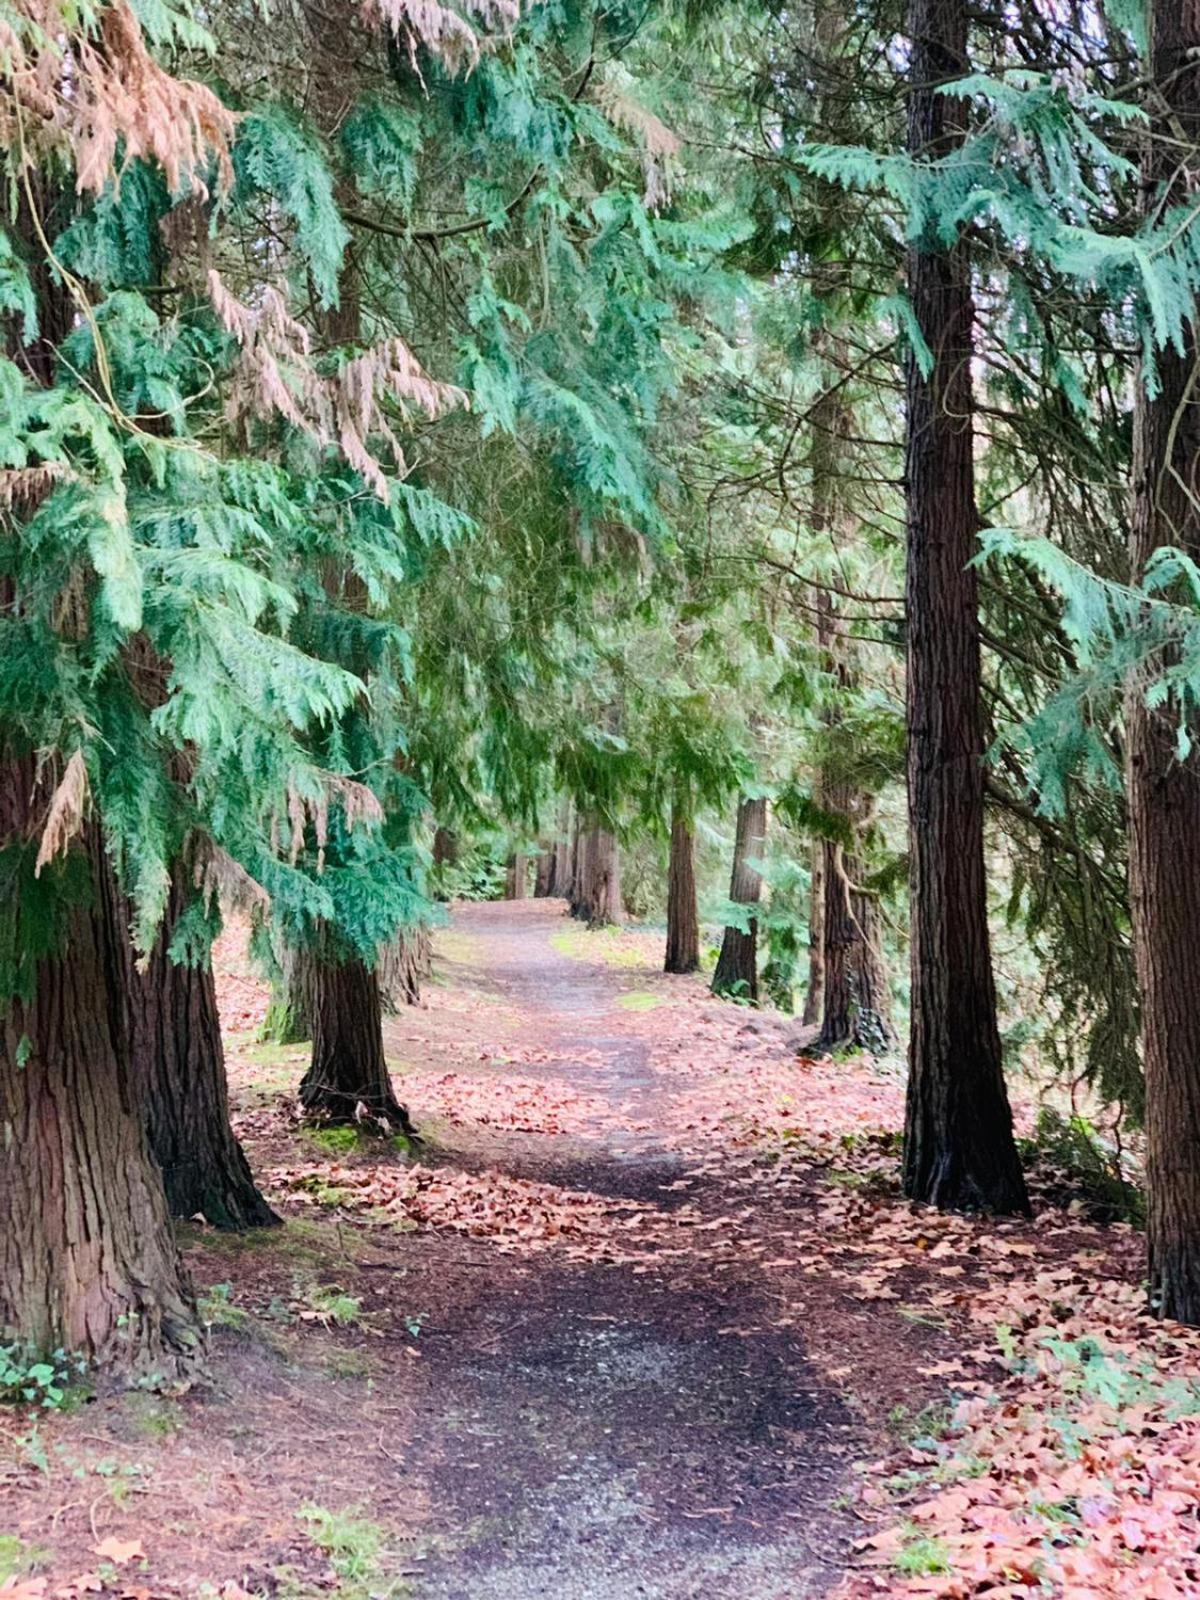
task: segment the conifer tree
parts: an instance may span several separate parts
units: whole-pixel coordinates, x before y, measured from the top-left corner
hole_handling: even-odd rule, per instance
[[[758,998],[758,922],[757,911],[762,891],[761,863],[763,858],[767,823],[767,801],[765,795],[742,795],[738,802],[729,898],[731,904],[744,908],[737,923],[727,923],[712,983],[713,993],[756,1002]]]
[[[912,1198],[945,1207],[981,1207],[1002,1213],[1028,1208],[1003,1077],[988,927],[983,828],[983,756],[975,556],[976,531],[972,415],[972,296],[967,245],[962,239],[948,247],[928,225],[908,248],[908,295],[926,355],[914,351],[907,362],[907,566],[906,589],[912,1011],[904,1164],[904,1189]],[[943,160],[964,138],[963,103],[941,91],[967,71],[968,10],[963,0],[909,0],[908,138],[914,159]]]
[[[1200,830],[1200,781],[1192,759],[1180,759],[1178,713],[1149,703],[1144,684],[1135,680],[1127,704],[1127,772],[1130,830],[1130,884],[1135,952],[1142,999],[1146,1116],[1147,1233],[1151,1304],[1160,1315],[1200,1325],[1200,978],[1200,875],[1188,867]],[[1143,364],[1134,413],[1130,555],[1135,580],[1141,580],[1163,546],[1173,546],[1195,561],[1200,555],[1200,515],[1192,486],[1200,450],[1200,422],[1192,395],[1200,353],[1192,308],[1176,342],[1168,343]],[[1149,7],[1149,67],[1154,88],[1153,117],[1142,168],[1149,219],[1195,206],[1194,160],[1200,145],[1200,7],[1195,0],[1153,0]]]

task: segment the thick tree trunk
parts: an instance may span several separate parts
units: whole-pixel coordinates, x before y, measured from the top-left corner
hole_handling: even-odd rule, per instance
[[[1133,687],[1127,704],[1127,777],[1130,823],[1130,875],[1134,947],[1141,995],[1146,1104],[1147,1233],[1151,1306],[1159,1315],[1200,1325],[1200,875],[1193,866],[1200,832],[1200,777],[1194,756],[1182,763],[1176,752],[1177,710],[1147,708],[1143,688]],[[1199,352],[1195,328],[1187,325],[1182,352],[1170,345],[1156,355],[1158,391],[1153,397],[1139,384],[1135,409],[1131,557],[1135,578],[1161,545],[1181,546],[1193,559],[1200,558],[1200,514],[1195,496],[1196,464],[1200,457],[1200,415],[1195,392]],[[1146,204],[1195,204],[1195,186],[1179,151],[1200,142],[1200,0],[1155,0],[1151,7],[1151,71],[1166,110],[1151,131],[1144,166]]]
[[[313,996],[314,966],[310,953],[304,950],[286,949],[278,956],[281,975],[272,987],[272,996],[260,1030],[261,1039],[281,1045],[291,1045],[311,1041],[313,1033]]]
[[[825,984],[825,854],[824,841],[819,839],[814,842],[812,853],[809,923],[809,973],[801,1024],[807,1027],[819,1025],[823,1016]]]
[[[597,826],[586,829],[580,836],[572,913],[594,928],[622,924],[624,917],[621,895],[619,846],[615,836],[606,829]]]
[[[816,1045],[824,1051],[863,1047],[882,1054],[896,1039],[890,1022],[888,989],[874,901],[855,887],[863,871],[857,847],[866,836],[874,804],[848,774],[844,735],[839,734],[846,704],[857,692],[857,666],[848,632],[834,596],[824,588],[816,592],[817,635],[830,687],[823,709],[825,756],[816,786],[819,805],[839,835],[819,840],[822,859],[818,876],[823,900],[819,922],[822,944],[820,1030]],[[813,408],[813,440],[810,456],[812,495],[811,523],[815,534],[851,541],[857,533],[854,515],[842,500],[841,472],[852,421],[839,382],[824,391]],[[822,335],[822,344],[833,348],[835,342]]]
[[[152,1159],[134,1089],[125,1019],[119,1000],[125,969],[123,954],[112,946],[112,920],[104,913],[117,894],[96,832],[88,827],[80,847],[91,876],[90,891],[65,913],[60,953],[39,963],[33,999],[13,1001],[0,1019],[0,1340],[15,1339],[39,1350],[71,1349],[107,1370],[185,1371],[201,1345],[194,1301],[171,1234],[161,1177]],[[0,840],[28,839],[48,796],[34,785],[32,761],[0,766]],[[20,914],[16,895],[1,913],[7,922]]]
[[[231,1230],[277,1225],[279,1221],[256,1188],[249,1166],[230,1124],[226,1072],[212,968],[176,965],[166,953],[188,898],[184,871],[178,864],[173,872],[166,916],[145,970],[138,972],[129,960],[127,983],[132,1061],[151,1146],[162,1175],[170,1212],[179,1218],[201,1215],[214,1227]]]
[[[824,983],[821,1030],[815,1045],[826,1052],[855,1047],[882,1054],[895,1044],[896,1035],[890,1019],[889,987],[880,944],[877,910],[873,898],[855,889],[862,865],[837,842],[825,840]]]
[[[421,984],[432,972],[433,952],[430,931],[425,927],[413,927],[399,934],[388,948],[382,952],[377,969],[382,1008],[392,1014],[404,1005],[415,1005],[420,1001]]]
[[[506,870],[505,899],[510,900],[524,900],[528,893],[528,857],[517,851],[508,858]]]
[[[539,854],[536,861],[534,891],[534,898],[549,898],[555,895],[555,878],[556,858],[554,846],[549,841],[542,841],[539,845]]]
[[[311,1064],[300,1086],[300,1101],[306,1114],[321,1121],[399,1133],[411,1137],[414,1132],[406,1111],[395,1097],[383,1048],[381,996],[377,974],[356,957],[341,962],[321,956],[314,964],[314,1028]]]
[[[908,780],[911,839],[912,1021],[904,1167],[904,1189],[911,1198],[945,1207],[1011,1212],[1029,1209],[1003,1076],[989,941],[983,829],[983,755],[975,555],[977,516],[974,498],[971,359],[973,312],[969,264],[964,244],[950,249],[930,235],[909,248],[908,285],[913,312],[934,363],[925,377],[914,356],[907,362],[907,480]],[[963,107],[936,90],[968,70],[966,0],[909,0],[910,67],[909,148],[919,159],[943,156],[961,142]]]
[[[695,845],[694,828],[690,817],[683,808],[675,807],[672,818],[668,881],[667,934],[664,970],[669,973],[690,974],[698,970],[700,962],[699,929],[695,872]]]
[[[444,886],[444,877],[445,869],[455,866],[459,860],[460,848],[458,836],[448,828],[439,824],[435,829],[432,845],[431,858],[435,900],[444,901],[450,898]]]
[[[762,875],[751,862],[762,859],[766,836],[767,804],[765,797],[742,797],[738,808],[729,900],[750,907],[757,907],[761,897]],[[757,917],[751,915],[747,932],[729,925],[725,928],[719,957],[712,984],[713,993],[758,1001],[757,946]]]
[[[587,927],[592,928],[606,928],[618,925],[626,920],[626,911],[621,901],[621,847],[606,827],[593,827],[587,836]]]

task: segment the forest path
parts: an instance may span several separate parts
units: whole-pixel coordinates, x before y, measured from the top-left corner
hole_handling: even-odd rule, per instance
[[[417,1368],[419,1427],[404,1456],[433,1518],[414,1594],[432,1600],[517,1600],[543,1596],[566,1600],[789,1600],[825,1593],[844,1567],[848,1519],[834,1509],[858,1426],[806,1353],[803,1316],[772,1326],[772,1298],[753,1259],[715,1268],[711,1229],[747,1196],[723,1193],[720,1178],[696,1173],[676,1148],[671,1081],[653,1068],[650,1044],[659,1007],[709,1006],[699,983],[604,963],[605,938],[575,932],[556,902],[460,907],[443,946],[450,951],[448,999],[474,1000],[460,1015],[484,1013],[486,1044],[453,1029],[458,1055],[503,1104],[507,1080],[541,1083],[566,1103],[570,1131],[502,1131],[476,1150],[461,1126],[443,1131],[453,1161],[633,1201],[652,1226],[685,1202],[718,1220],[679,1231],[680,1248],[645,1258],[565,1261],[553,1251],[445,1264],[452,1325],[433,1314]],[[402,1055],[418,1050],[422,1075],[447,1046],[418,1011],[394,1019],[388,1045]],[[762,1026],[724,1006],[722,1022],[759,1031]],[[409,1084],[412,1107],[422,1121],[420,1076]]]

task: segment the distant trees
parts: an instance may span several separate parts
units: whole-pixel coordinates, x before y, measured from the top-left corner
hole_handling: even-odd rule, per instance
[[[223,902],[243,904],[274,953],[287,1032],[313,1038],[300,1100],[312,1115],[405,1131],[381,1042],[383,1002],[413,994],[424,962],[424,820],[432,801],[463,830],[490,805],[528,818],[554,759],[555,719],[572,683],[590,681],[591,610],[628,551],[598,549],[613,530],[642,543],[665,533],[648,439],[658,395],[673,381],[672,306],[700,234],[659,224],[648,169],[674,147],[606,83],[631,43],[609,14],[526,25],[510,4],[384,17],[348,7],[335,26],[280,18],[268,49],[241,13],[218,5],[180,32],[174,12],[19,0],[7,17],[0,122],[23,131],[10,153],[0,237],[0,648],[0,1340],[70,1348],[106,1366],[186,1367],[202,1335],[169,1229],[167,1207],[233,1228],[272,1221],[230,1127],[209,957]],[[589,917],[620,915],[616,836],[597,825],[587,853]],[[528,275],[527,200],[548,260],[574,263],[548,300],[542,274]],[[163,64],[205,54],[236,116],[213,90]],[[475,393],[468,421],[461,391],[433,376],[453,369]],[[448,876],[455,849],[444,829],[435,853]]]
[[[695,842],[694,823],[685,800],[680,798],[672,806],[668,869],[666,946],[664,964],[665,971],[674,974],[689,974],[698,970],[700,962],[700,936],[695,869]]]
[[[763,860],[767,825],[767,801],[764,795],[742,795],[738,802],[734,848],[729,890],[729,902],[745,909],[743,925],[726,924],[712,983],[713,992],[754,1001],[758,999],[758,927],[757,910],[762,892],[761,864]]]

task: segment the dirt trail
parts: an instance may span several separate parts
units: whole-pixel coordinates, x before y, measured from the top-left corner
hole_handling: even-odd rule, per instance
[[[773,1328],[753,1275],[714,1275],[701,1231],[686,1254],[658,1265],[567,1264],[548,1251],[526,1266],[502,1258],[449,1270],[455,1325],[433,1329],[418,1370],[420,1428],[404,1458],[434,1518],[414,1593],[429,1600],[517,1600],[541,1595],[566,1600],[792,1600],[826,1592],[843,1568],[848,1529],[832,1507],[842,1489],[855,1425],[807,1359],[801,1331]],[[563,1081],[610,1108],[588,1135],[507,1134],[485,1155],[510,1173],[637,1200],[649,1209],[677,1205],[682,1162],[665,1137],[670,1095],[649,1063],[646,1045],[619,1026],[630,974],[562,953],[553,937],[564,928],[560,907],[488,905],[457,912],[454,927],[467,953],[451,980],[493,995],[504,1049],[534,1045],[549,1058],[519,1070]],[[430,1041],[403,1015],[393,1024],[392,1043],[400,1055]],[[724,1198],[709,1186],[702,1203],[719,1209]]]

